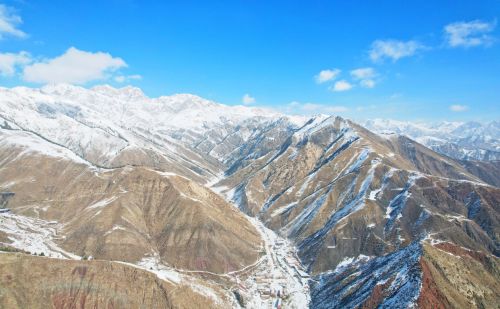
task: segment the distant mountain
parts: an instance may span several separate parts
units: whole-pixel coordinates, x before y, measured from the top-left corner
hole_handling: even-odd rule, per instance
[[[500,160],[500,121],[494,121],[482,123],[476,122],[440,122],[436,123],[408,122],[392,120],[377,119],[367,121],[360,123],[368,129],[381,134],[403,134],[419,142],[440,153],[456,159],[465,160],[476,160],[489,161]]]
[[[148,99],[139,88],[100,86],[89,89],[67,85],[54,85],[41,88],[0,88],[0,192],[10,196],[3,203],[10,211],[0,213],[0,244],[6,248],[49,255],[54,258],[77,259],[83,256],[101,260],[121,261],[149,271],[190,295],[198,295],[206,306],[259,308],[283,303],[286,308],[420,307],[425,308],[495,307],[499,300],[500,166],[491,154],[482,161],[465,161],[424,146],[456,144],[459,137],[476,146],[474,157],[480,147],[498,147],[498,123],[443,123],[435,125],[378,120],[360,124],[335,116],[296,117],[244,106],[226,106],[188,94]],[[36,259],[16,258],[26,264],[41,267]],[[93,269],[101,269],[97,263],[81,261]],[[54,284],[68,281],[50,277]],[[37,299],[45,299],[45,294],[36,293]],[[69,262],[56,266],[67,269]],[[66,293],[61,284],[57,293]]]

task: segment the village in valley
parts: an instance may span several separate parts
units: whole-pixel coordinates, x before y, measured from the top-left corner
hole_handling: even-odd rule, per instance
[[[238,284],[238,291],[252,301],[245,305],[250,308],[303,308],[307,307],[310,301],[309,294],[309,287],[308,282],[310,278],[306,271],[303,268],[296,254],[295,248],[286,240],[264,226],[261,222],[251,217],[250,220],[261,234],[265,242],[264,246],[265,254],[246,279]]]

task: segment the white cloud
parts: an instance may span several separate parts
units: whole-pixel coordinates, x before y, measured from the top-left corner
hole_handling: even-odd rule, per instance
[[[313,103],[301,103],[296,101],[292,101],[294,102],[289,103],[285,111],[289,113],[300,114],[337,114],[347,112],[350,110],[344,106],[332,105]]]
[[[468,107],[465,105],[452,105],[448,107],[450,108],[449,109],[454,112],[462,112],[468,110]]]
[[[371,79],[375,77],[376,75],[375,71],[374,69],[370,67],[365,67],[367,68],[361,68],[355,69],[350,71],[351,76],[355,79],[359,80],[364,79]]]
[[[412,40],[408,41],[388,40],[377,40],[372,43],[369,55],[372,61],[376,62],[382,60],[386,58],[396,61],[404,57],[408,57],[413,55],[420,50],[425,48],[421,43]]]
[[[341,70],[337,69],[331,69],[333,70],[327,69],[329,70],[323,70],[317,75],[315,77],[316,82],[319,84],[335,79],[341,72]]]
[[[18,29],[17,26],[22,23],[21,17],[17,15],[8,7],[0,3],[0,39],[4,38],[4,36],[10,36],[22,38],[27,37],[26,33]]]
[[[360,86],[366,88],[374,88],[376,84],[376,82],[374,80],[370,79],[365,79],[360,81]]]
[[[359,81],[359,85],[364,88],[374,88],[376,84],[375,80],[374,79],[377,75],[374,69],[370,67],[366,67],[364,68],[360,68],[349,71],[353,79]]]
[[[252,104],[256,102],[256,99],[248,94],[245,94],[242,99],[242,103],[246,105],[248,105]]]
[[[29,53],[24,51],[17,53],[0,53],[0,76],[13,76],[16,72],[17,68],[26,65],[31,62],[31,57]]]
[[[493,41],[493,37],[487,34],[493,31],[496,26],[496,22],[492,22],[490,23],[478,20],[467,22],[457,22],[446,25],[444,29],[447,44],[451,47],[471,47],[483,45],[490,45]]]
[[[114,80],[119,83],[122,83],[133,80],[141,80],[142,78],[142,76],[137,74],[133,75],[120,75],[115,77]]]
[[[344,80],[339,80],[341,81],[337,81],[330,89],[333,91],[338,92],[350,90],[353,86],[348,81]]]
[[[62,55],[55,58],[46,60],[29,65],[24,68],[23,77],[27,82],[44,83],[61,83],[84,84],[91,81],[108,79],[111,73],[128,65],[120,58],[112,57],[109,53],[99,52],[95,53],[84,51],[71,47]]]

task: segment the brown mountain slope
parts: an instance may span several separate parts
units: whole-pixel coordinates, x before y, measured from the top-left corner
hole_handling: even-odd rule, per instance
[[[75,261],[36,257],[19,253],[0,253],[0,308],[41,308],[67,309],[74,308],[175,308],[219,308],[230,304],[215,304],[209,297],[193,292],[189,286],[175,285],[158,279],[155,275],[143,270],[127,265],[106,261]]]
[[[261,240],[256,230],[240,212],[213,192],[181,176],[163,173],[140,167],[127,167],[109,170],[103,170],[70,160],[57,158],[27,151],[18,147],[0,148],[0,179],[9,181],[0,182],[1,190],[15,192],[8,205],[15,213],[56,221],[62,224],[57,241],[66,251],[102,259],[136,262],[148,256],[158,256],[162,261],[179,268],[194,270],[203,270],[221,273],[239,269],[254,263],[258,259]]]
[[[496,187],[500,187],[500,161],[468,161],[462,160],[460,162],[468,172],[475,175],[487,183]]]
[[[435,308],[439,307],[446,308],[496,308],[500,302],[500,262],[498,258],[479,251],[473,251],[447,242],[437,244],[433,246],[426,243],[424,247],[424,253],[420,263],[423,271],[423,281],[431,283],[424,286],[418,301],[421,308]]]

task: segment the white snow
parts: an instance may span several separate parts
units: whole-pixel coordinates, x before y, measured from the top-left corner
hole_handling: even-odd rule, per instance
[[[160,279],[172,282],[173,283],[180,283],[182,279],[182,275],[176,271],[160,263],[158,257],[154,256],[155,257],[145,257],[136,264],[143,268],[156,274]]]
[[[382,190],[382,188],[380,188],[376,190],[372,190],[369,195],[368,199],[371,200],[375,201],[377,197],[377,196]]]
[[[271,213],[271,217],[273,217],[277,215],[279,215],[294,207],[299,203],[297,202],[294,202],[287,204],[279,208],[278,208]]]
[[[115,231],[120,231],[118,230],[126,231],[128,230],[124,227],[119,225],[115,225],[112,227],[113,228],[109,230],[103,235],[106,236],[113,233]]]
[[[64,250],[57,245],[55,241],[58,237],[58,231],[63,227],[56,222],[27,217],[9,212],[7,213],[0,213],[0,231],[5,232],[10,241],[9,245],[16,248],[32,253],[37,254],[43,253],[45,256],[64,259],[80,259],[80,257]]]
[[[0,148],[7,147],[18,147],[22,149],[20,156],[34,153],[68,160],[87,165],[89,163],[76,155],[71,151],[65,148],[46,141],[29,132],[15,131],[0,129]]]
[[[118,198],[117,196],[113,196],[105,199],[103,199],[88,206],[87,209],[91,209],[102,208],[108,205],[114,201]]]
[[[340,262],[337,265],[334,271],[334,272],[338,272],[342,269],[360,261],[365,262],[366,262],[372,258],[368,256],[361,254],[355,257],[346,257]]]
[[[486,122],[439,122],[435,123],[429,122],[419,122],[401,121],[386,119],[373,119],[360,123],[368,129],[380,134],[383,136],[390,134],[404,135],[436,151],[458,159],[489,160],[496,160],[500,159],[500,122],[496,121]],[[489,156],[484,155],[489,152]]]
[[[223,172],[220,172],[209,180],[207,182],[205,185],[206,187],[213,188],[211,189],[217,192],[214,187],[217,183],[225,178],[225,176]]]
[[[142,269],[155,274],[159,279],[167,281],[177,285],[185,285],[195,292],[212,300],[217,306],[222,306],[224,303],[220,296],[216,293],[208,286],[195,276],[189,275],[194,272],[179,270],[169,266],[161,262],[158,253],[153,253],[152,255],[144,257],[138,262],[136,264],[120,261],[114,261],[123,264]],[[212,275],[218,275],[217,273]]]
[[[266,227],[257,219],[249,217],[247,218],[255,227],[264,241],[266,263],[260,263],[257,268],[246,281],[242,282],[248,296],[253,296],[247,307],[250,308],[267,308],[277,301],[282,300],[285,308],[308,308],[310,299],[307,273],[303,270],[301,265],[296,256],[296,249],[292,247],[289,241],[279,236],[274,232]],[[277,290],[285,291],[286,298],[281,298],[276,295]],[[274,296],[269,297],[264,293],[269,293]]]

